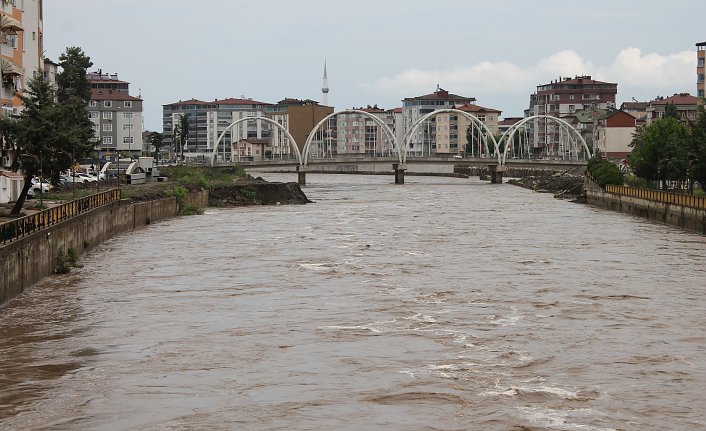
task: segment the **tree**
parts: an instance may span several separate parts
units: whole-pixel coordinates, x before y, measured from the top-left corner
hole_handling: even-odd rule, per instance
[[[160,150],[163,144],[164,137],[162,133],[156,132],[151,132],[148,137],[148,141],[155,149],[155,159],[159,165],[159,160]]]
[[[12,211],[13,214],[19,214],[24,204],[32,179],[39,174],[57,184],[60,173],[68,169],[76,159],[85,157],[93,151],[93,126],[85,106],[90,98],[90,85],[86,78],[86,69],[92,64],[79,48],[68,48],[67,53],[60,56],[62,70],[57,76],[58,92],[40,75],[33,78],[28,82],[28,89],[18,97],[23,101],[24,108],[19,114],[4,120],[0,124],[3,135],[14,140],[12,145],[18,155],[14,169],[21,169],[25,178],[24,187]]]
[[[703,105],[699,107],[697,118],[691,125],[691,134],[690,138],[691,142],[690,148],[691,150],[689,160],[689,175],[692,180],[697,181],[703,190],[706,191],[706,111]]]
[[[178,128],[179,139],[181,156],[180,157],[183,162],[184,159],[184,147],[186,146],[190,129],[190,125],[188,120],[190,115],[187,113],[181,115],[179,119]]]
[[[65,53],[61,54],[59,58],[59,64],[61,71],[57,76],[58,95],[58,100],[62,103],[74,97],[81,98],[86,104],[90,100],[91,94],[91,88],[90,83],[87,78],[86,72],[93,64],[88,56],[87,57],[79,47],[68,47]]]
[[[634,136],[631,144],[634,148],[629,158],[632,167],[636,175],[647,180],[661,182],[662,188],[666,190],[668,181],[682,181],[686,179],[688,162],[688,132],[686,127],[671,115],[655,121],[647,127],[638,129]]]

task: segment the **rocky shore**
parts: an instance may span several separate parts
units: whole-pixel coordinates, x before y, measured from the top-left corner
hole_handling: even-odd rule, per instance
[[[585,203],[585,194],[583,189],[584,179],[583,173],[569,172],[562,172],[553,174],[530,176],[519,178],[508,179],[506,183],[524,187],[542,193],[553,193],[555,198],[569,200],[573,202]]]

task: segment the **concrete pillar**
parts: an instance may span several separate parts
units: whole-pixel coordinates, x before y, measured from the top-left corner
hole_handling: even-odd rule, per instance
[[[489,174],[490,178],[491,184],[502,184],[503,177],[503,173],[506,171],[506,167],[503,165],[499,165],[493,164],[495,165],[488,165]]]
[[[404,184],[405,171],[407,168],[405,164],[398,164],[396,163],[392,165],[395,173],[395,184]]]
[[[306,185],[306,166],[302,165],[298,165],[300,166],[297,166],[298,178],[298,183],[301,187],[302,186]]]

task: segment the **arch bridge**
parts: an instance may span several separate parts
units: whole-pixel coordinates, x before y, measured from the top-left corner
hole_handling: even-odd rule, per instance
[[[451,108],[446,108],[427,113],[414,122],[399,142],[392,129],[379,117],[363,110],[347,109],[329,114],[314,126],[300,150],[294,138],[284,126],[268,117],[247,117],[232,122],[220,134],[212,150],[210,163],[214,166],[219,147],[227,132],[250,121],[261,121],[271,125],[286,137],[286,145],[279,146],[279,162],[287,164],[296,163],[300,184],[305,185],[310,163],[350,163],[365,157],[370,157],[380,161],[389,160],[395,173],[395,183],[403,184],[408,162],[440,156],[435,146],[443,145],[442,141],[451,142],[450,138],[454,131],[452,123],[460,117],[467,119],[466,142],[463,152],[471,158],[484,159],[493,183],[502,182],[502,175],[506,170],[509,155],[512,162],[537,160],[533,156],[538,148],[542,149],[544,159],[562,162],[582,162],[594,155],[580,132],[563,119],[547,115],[538,115],[525,118],[513,125],[497,139],[485,123],[467,112]],[[350,128],[347,119],[352,116],[357,119],[349,121],[357,127],[363,127],[365,131],[364,151],[347,143],[346,133]],[[369,120],[374,127],[366,126],[365,120]],[[456,129],[456,143],[460,140]],[[362,126],[356,123],[362,118]],[[449,153],[448,157],[457,158]],[[340,117],[345,120],[336,121]]]

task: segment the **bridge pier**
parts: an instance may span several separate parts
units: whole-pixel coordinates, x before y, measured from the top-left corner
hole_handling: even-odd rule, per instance
[[[502,184],[503,177],[503,173],[506,171],[506,167],[503,165],[492,164],[494,165],[488,165],[489,174],[491,182],[491,184]]]
[[[302,186],[306,185],[306,166],[302,165],[298,165],[297,167],[298,179],[298,183],[301,187]]]
[[[400,164],[396,163],[392,165],[395,173],[395,184],[404,184],[405,179],[405,172],[407,168],[406,164]]]

